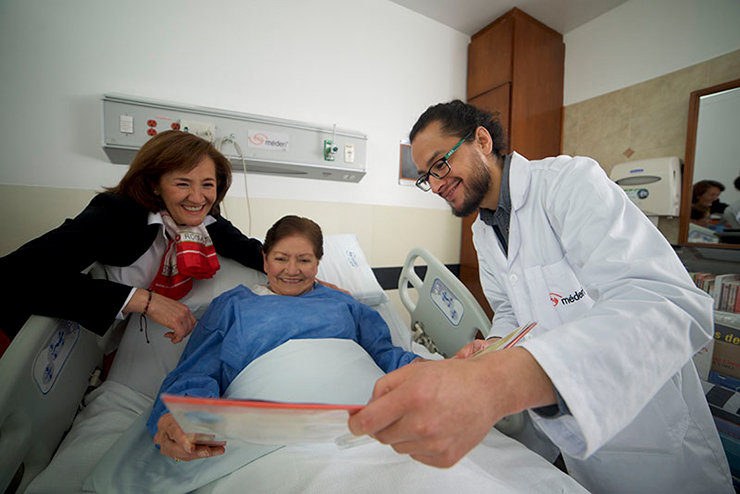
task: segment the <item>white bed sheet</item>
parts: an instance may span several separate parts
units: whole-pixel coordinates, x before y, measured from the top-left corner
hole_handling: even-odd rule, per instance
[[[483,441],[452,469],[438,469],[421,464],[377,442],[340,451],[332,444],[292,445],[281,448],[195,491],[199,494],[241,492],[249,485],[249,492],[282,493],[426,493],[430,492],[449,493],[539,493],[544,492],[583,493],[587,492],[571,478],[556,469],[544,459],[514,440],[493,429]],[[107,450],[142,413],[148,410],[151,399],[115,382],[106,382],[90,396],[89,404],[76,420],[76,426],[63,443],[64,454],[56,456],[50,465],[29,487],[28,493],[81,492],[84,481]]]
[[[541,457],[493,428],[484,441],[452,469],[443,470],[425,466],[380,444],[370,444],[342,451],[339,460],[335,445],[295,445],[282,448],[196,491],[200,494],[241,492],[249,485],[249,492],[312,493],[320,494],[331,493],[431,492],[470,493],[480,492],[561,493],[587,493],[575,481],[555,468]],[[43,493],[82,492],[83,482],[106,451],[139,415],[148,408],[151,400],[117,383],[104,383],[76,422],[87,424],[68,435],[63,444],[67,454],[56,456],[48,468],[32,482],[26,493]]]
[[[90,474],[101,458],[138,417],[142,413],[151,406],[153,399],[113,381],[106,381],[100,387],[89,394],[85,400],[85,406],[76,416],[70,431],[60,445],[57,452],[47,467],[29,484],[26,494],[74,493],[81,492],[85,478]]]
[[[399,493],[410,494],[447,493],[451,494],[496,493],[588,493],[583,487],[522,445],[493,429],[483,442],[451,469],[438,469],[421,464],[404,455],[398,455],[389,447],[375,443],[337,453],[336,448],[327,444],[286,446],[243,467],[233,473],[195,491],[199,494],[214,494],[240,492],[247,485],[251,492],[274,493],[340,494],[357,493]]]

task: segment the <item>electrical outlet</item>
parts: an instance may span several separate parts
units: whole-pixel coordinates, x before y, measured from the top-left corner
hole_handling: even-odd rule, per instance
[[[182,131],[194,134],[210,142],[215,142],[216,132],[216,124],[208,122],[200,122],[188,120],[180,120],[180,127]]]
[[[350,143],[344,145],[344,159],[345,163],[354,163],[355,151],[354,144],[348,144]]]

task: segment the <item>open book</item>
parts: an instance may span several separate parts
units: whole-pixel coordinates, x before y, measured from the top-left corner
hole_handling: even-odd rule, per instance
[[[208,435],[215,443],[222,439],[237,439],[256,444],[274,445],[334,442],[350,433],[347,424],[350,412],[360,410],[365,405],[337,405],[306,403],[294,403],[215,398],[203,398],[163,394],[162,398],[171,413],[185,433],[201,437]]]
[[[514,346],[526,336],[537,324],[536,322],[530,322],[518,328],[509,334],[501,338],[494,341],[484,348],[475,353],[471,357],[477,356],[501,349],[510,348]]]

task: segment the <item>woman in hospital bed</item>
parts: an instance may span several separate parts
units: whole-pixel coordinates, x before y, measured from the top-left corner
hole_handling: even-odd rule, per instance
[[[375,311],[344,294],[316,285],[315,278],[322,251],[321,230],[311,220],[288,216],[277,222],[266,235],[263,261],[269,284],[248,289],[240,285],[214,300],[191,335],[178,366],[165,378],[152,411],[146,410],[104,456],[85,483],[85,490],[100,492],[299,492],[303,493],[390,492],[418,493],[437,492],[585,492],[578,484],[537,455],[496,431],[452,469],[441,470],[418,463],[377,442],[342,450],[332,443],[273,445],[251,444],[230,438],[228,448],[192,443],[160,402],[161,393],[186,394],[193,396],[342,404],[365,404],[372,394],[374,382],[386,372],[413,361],[418,356],[392,345],[387,325]]]
[[[249,363],[291,339],[324,338],[348,339],[360,344],[384,372],[389,372],[414,360],[418,356],[392,345],[387,325],[376,311],[356,301],[349,295],[318,285],[316,279],[319,262],[323,254],[323,237],[320,227],[311,220],[294,216],[285,216],[276,222],[267,233],[263,247],[264,267],[269,283],[249,288],[239,286],[216,298],[201,319],[192,335],[176,369],[168,375],[162,385],[147,426],[163,454],[177,460],[190,460],[222,454],[224,447],[193,444],[166,410],[161,398],[162,393],[210,398],[221,396],[237,376]]]

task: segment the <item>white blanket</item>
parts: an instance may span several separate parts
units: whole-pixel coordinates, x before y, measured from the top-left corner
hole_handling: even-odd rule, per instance
[[[398,455],[390,447],[374,443],[338,452],[332,444],[286,446],[196,491],[199,494],[217,494],[247,491],[265,493],[343,494],[354,493],[400,493],[409,494],[448,493],[452,494],[491,493],[588,493],[580,485],[536,454],[528,450],[522,445],[493,429],[484,441],[455,466],[449,469],[439,469],[421,464],[404,455]]]
[[[199,492],[236,492],[247,488],[251,492],[314,492],[318,493],[377,492],[585,492],[578,484],[523,446],[493,430],[484,442],[453,468],[443,470],[425,466],[376,442],[341,451],[333,444],[294,445],[283,447],[256,446],[230,441],[225,456],[180,464],[158,454],[143,426],[144,420],[139,419],[122,437],[107,454],[86,482],[86,488],[102,492],[188,492],[200,488]],[[252,398],[300,401],[333,402],[366,401],[379,374],[366,361],[369,357],[360,346],[348,340],[295,340],[262,356],[247,367],[230,391],[233,398],[245,391]],[[357,397],[357,389],[362,389],[365,397]]]

